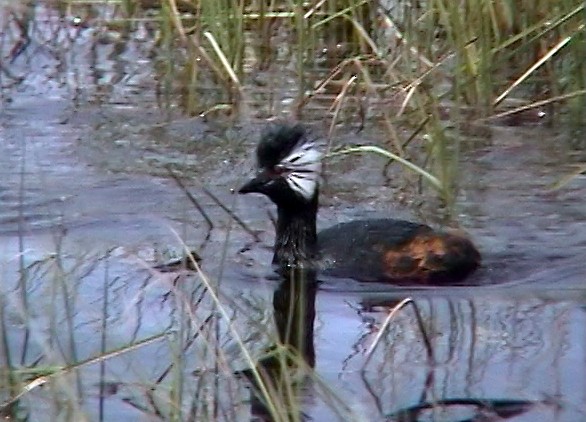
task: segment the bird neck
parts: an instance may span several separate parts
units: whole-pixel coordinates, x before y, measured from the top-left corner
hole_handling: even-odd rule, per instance
[[[297,268],[311,268],[317,253],[316,221],[318,205],[317,196],[317,192],[310,204],[305,203],[296,205],[292,204],[278,206],[278,216],[273,261],[273,265],[278,265],[281,269],[294,267]]]

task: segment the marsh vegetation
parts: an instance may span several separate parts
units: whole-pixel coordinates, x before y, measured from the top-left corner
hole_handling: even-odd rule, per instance
[[[364,420],[537,420],[581,420],[586,412],[583,375],[586,361],[584,266],[586,172],[586,8],[582,0],[371,1],[361,0],[281,1],[173,0],[43,1],[0,2],[0,163],[4,175],[0,183],[0,415],[7,420]],[[276,279],[270,269],[272,222],[268,206],[235,198],[230,192],[253,169],[250,157],[261,128],[271,119],[302,120],[313,129],[328,151],[321,222],[327,224],[365,214],[410,213],[433,224],[467,229],[484,252],[485,266],[467,287],[420,289],[320,280],[320,284]]]

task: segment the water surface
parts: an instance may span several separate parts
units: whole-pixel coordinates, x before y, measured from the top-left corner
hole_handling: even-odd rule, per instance
[[[264,197],[238,197],[232,193],[253,170],[252,151],[263,126],[263,104],[249,103],[250,114],[232,122],[188,118],[172,107],[162,108],[155,94],[155,71],[145,57],[150,42],[137,34],[121,53],[108,43],[91,44],[90,30],[80,30],[64,73],[56,73],[55,58],[31,51],[13,60],[12,71],[26,77],[17,87],[6,87],[0,117],[0,263],[2,282],[1,320],[6,339],[1,366],[26,366],[73,363],[155,336],[151,343],[106,361],[87,365],[58,391],[68,391],[91,420],[158,420],[147,391],[167,390],[175,354],[183,352],[184,397],[196,394],[198,372],[212,361],[208,349],[198,342],[198,326],[207,324],[213,308],[197,274],[158,273],[152,266],[194,248],[201,257],[204,272],[220,288],[222,301],[248,347],[257,354],[274,341],[272,293],[278,287],[270,267],[274,208]],[[451,399],[518,400],[533,404],[509,418],[516,421],[573,421],[586,419],[584,376],[586,359],[585,313],[586,177],[579,176],[559,190],[551,188],[585,157],[564,141],[564,133],[553,127],[492,127],[490,140],[471,143],[461,157],[460,188],[455,217],[483,252],[484,267],[469,280],[471,286],[420,289],[322,279],[315,301],[315,373],[359,419],[380,421],[417,404]],[[393,166],[390,179],[383,175],[384,161],[371,155],[340,160],[328,165],[319,220],[321,228],[354,218],[389,216],[436,221],[433,196],[421,209],[401,203],[401,169]],[[50,389],[42,387],[24,396],[21,405],[30,410],[33,420],[51,420],[64,413]],[[414,298],[432,349],[427,348],[412,306],[399,311],[367,363],[367,353],[390,310],[405,297]],[[336,418],[331,409],[314,391],[323,388],[313,381],[302,398],[302,410],[316,421]],[[359,134],[342,126],[335,139],[336,143],[377,143],[381,135],[374,123]],[[220,343],[235,371],[247,367],[231,332],[221,323]],[[462,406],[440,406],[419,420],[469,420]],[[171,164],[211,220],[212,228],[167,171]],[[244,397],[250,395],[242,382],[222,378],[225,390]],[[326,132],[317,109],[308,122],[318,134]],[[239,217],[257,236],[240,226],[205,190]],[[247,417],[250,412],[246,400],[236,400],[236,416]],[[177,337],[183,338],[184,352],[176,351]],[[14,394],[0,389],[1,401]]]

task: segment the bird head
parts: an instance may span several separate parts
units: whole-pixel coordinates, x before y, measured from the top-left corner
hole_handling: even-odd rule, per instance
[[[239,193],[260,193],[266,195],[277,205],[301,205],[314,201],[318,193],[319,179],[322,166],[321,162],[322,154],[313,141],[309,139],[305,130],[301,125],[290,125],[281,123],[270,126],[263,134],[256,151],[258,170],[257,174],[240,188]]]

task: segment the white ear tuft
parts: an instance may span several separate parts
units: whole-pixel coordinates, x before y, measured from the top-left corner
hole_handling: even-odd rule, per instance
[[[282,160],[279,166],[286,173],[284,176],[291,189],[303,196],[306,200],[310,200],[316,191],[321,170],[321,165],[322,153],[318,150],[313,142],[305,142],[294,148],[292,152]]]

